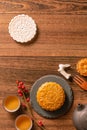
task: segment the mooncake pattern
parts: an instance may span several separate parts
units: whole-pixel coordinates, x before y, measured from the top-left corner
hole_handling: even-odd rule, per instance
[[[87,58],[82,58],[84,59],[79,60],[76,66],[77,73],[78,72],[81,74],[79,75],[86,76],[87,76]]]
[[[18,15],[13,18],[9,24],[9,28],[8,26],[9,32],[11,37],[18,42],[22,43],[26,43],[26,42],[30,41],[35,37],[37,29],[35,21],[29,16],[24,14],[20,14],[22,15]]]
[[[61,108],[64,103],[65,99],[65,94],[63,89],[58,83],[54,82],[46,82],[40,86],[37,92],[36,99],[37,97],[37,101],[42,108],[49,111],[53,111]]]

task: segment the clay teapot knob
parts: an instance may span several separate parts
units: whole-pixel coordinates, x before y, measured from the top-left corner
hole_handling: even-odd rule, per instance
[[[79,111],[83,110],[85,106],[86,105],[80,104],[78,104],[77,109]]]

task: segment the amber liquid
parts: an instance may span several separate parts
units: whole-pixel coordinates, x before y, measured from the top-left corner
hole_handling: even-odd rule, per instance
[[[4,104],[7,109],[9,110],[13,110],[17,109],[19,105],[19,101],[17,97],[15,96],[11,96],[7,97],[7,99],[5,100],[5,104]]]
[[[17,121],[16,123],[16,127],[17,125],[18,130],[28,130],[29,129],[31,125],[31,121],[28,117],[24,116],[20,116]]]

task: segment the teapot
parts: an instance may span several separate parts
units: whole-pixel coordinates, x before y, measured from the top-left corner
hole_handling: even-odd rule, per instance
[[[77,108],[74,110],[73,117],[73,123],[76,129],[79,130],[87,130],[87,104],[83,105],[84,104],[78,104]]]

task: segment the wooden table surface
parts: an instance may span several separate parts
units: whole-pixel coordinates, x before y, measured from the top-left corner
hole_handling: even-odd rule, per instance
[[[17,115],[13,115],[7,112],[3,109],[2,103],[5,96],[14,93],[12,94],[17,94],[17,89],[15,81],[18,80],[22,80],[28,87],[32,87],[33,83],[39,78],[45,75],[52,74],[61,76],[57,71],[59,62],[60,63],[70,63],[73,69],[70,73],[75,73],[75,68],[77,61],[84,57],[87,57],[87,0],[0,0],[0,130],[15,130],[14,122]],[[20,44],[15,42],[10,36],[8,32],[8,25],[11,19],[18,14],[26,14],[30,16],[35,20],[38,27],[38,31],[36,39],[32,42],[27,44]],[[67,81],[72,89],[74,94],[74,100],[71,109],[63,116],[57,119],[52,120],[48,119],[46,119],[40,116],[35,112],[34,113],[35,117],[39,120],[42,120],[48,130],[76,130],[73,124],[72,120],[72,116],[74,109],[77,105],[79,103],[87,103],[87,92],[86,92],[79,88],[79,86],[72,82]],[[40,130],[38,127],[34,126],[32,130]]]

